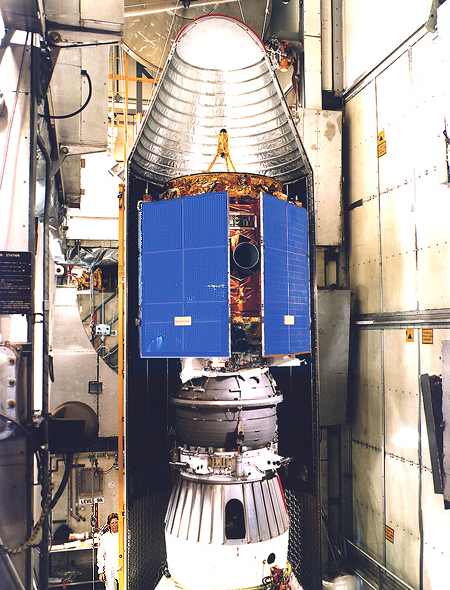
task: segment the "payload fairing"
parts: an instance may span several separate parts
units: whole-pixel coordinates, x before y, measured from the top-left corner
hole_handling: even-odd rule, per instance
[[[287,564],[289,520],[277,469],[288,460],[278,455],[277,406],[283,399],[269,371],[270,364],[299,363],[298,355],[310,352],[310,305],[308,215],[298,199],[285,196],[282,183],[309,176],[309,165],[262,42],[247,26],[229,17],[211,16],[198,19],[184,28],[176,40],[129,162],[133,173],[157,185],[165,184],[162,194],[145,196],[140,206],[140,344],[142,357],[172,357],[182,359],[181,388],[172,395],[177,441],[171,463],[178,473],[167,511],[165,533],[169,578],[161,580],[161,587],[183,587],[192,590],[219,590],[260,587],[274,568],[285,569]],[[217,149],[217,141],[227,131],[236,172],[204,172],[220,154],[228,170],[228,155]]]

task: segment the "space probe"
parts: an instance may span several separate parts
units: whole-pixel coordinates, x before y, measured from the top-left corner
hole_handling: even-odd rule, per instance
[[[289,518],[278,469],[290,459],[278,454],[277,406],[284,399],[269,371],[272,364],[299,364],[299,356],[311,351],[308,212],[299,199],[283,193],[283,184],[304,176],[308,163],[263,43],[251,29],[233,18],[215,15],[198,18],[187,25],[177,37],[143,125],[141,139],[149,148],[149,159],[136,147],[131,160],[135,173],[163,187],[162,192],[145,195],[140,205],[140,337],[141,357],[181,358],[181,386],[170,398],[175,417],[176,441],[170,464],[177,474],[165,518],[167,569],[157,589],[228,590],[287,585]]]

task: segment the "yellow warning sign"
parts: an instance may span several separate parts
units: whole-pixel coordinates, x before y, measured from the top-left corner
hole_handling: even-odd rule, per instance
[[[394,529],[393,529],[387,525],[385,525],[385,538],[392,543],[394,543]]]
[[[406,341],[409,342],[414,342],[414,329],[406,329]]]
[[[381,130],[377,135],[377,148],[378,158],[379,158],[387,153],[386,145],[385,130]]]
[[[433,344],[433,329],[422,329],[422,344]]]

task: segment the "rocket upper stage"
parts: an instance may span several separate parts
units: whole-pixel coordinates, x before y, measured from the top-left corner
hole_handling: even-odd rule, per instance
[[[285,183],[307,176],[309,166],[307,158],[264,46],[258,36],[248,27],[236,19],[219,15],[210,15],[192,21],[180,33],[175,41],[130,157],[130,170],[137,176],[160,186],[177,177],[205,172],[217,152],[217,138],[221,129],[227,129],[230,151],[236,171],[272,177]],[[225,163],[220,160],[215,166],[216,171],[225,170]]]

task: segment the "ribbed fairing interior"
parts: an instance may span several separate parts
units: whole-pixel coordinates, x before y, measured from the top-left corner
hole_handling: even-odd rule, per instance
[[[278,476],[256,482],[229,484],[230,485],[202,483],[179,478],[173,489],[166,516],[166,533],[184,540],[198,542],[222,544],[255,543],[277,537],[288,529],[288,516]],[[237,540],[227,539],[225,535],[225,507],[228,501],[235,499],[243,503],[245,518],[245,538]]]
[[[188,63],[179,55],[176,42],[130,159],[131,170],[138,176],[160,185],[177,177],[206,171],[217,152],[219,132],[223,127],[228,132],[230,155],[237,172],[260,174],[288,182],[306,175],[306,157],[263,45],[254,33],[238,21],[231,20],[231,25],[236,36],[229,42],[235,45],[242,36],[247,44],[250,35],[253,44],[250,64],[244,49],[242,60],[244,67],[237,69],[218,69],[201,67]],[[220,27],[225,19],[230,27],[230,19],[209,16],[212,27]],[[192,31],[187,28],[182,40],[185,45],[198,32],[192,24]],[[215,51],[213,35],[205,44],[203,52]],[[218,158],[213,171],[226,170],[224,159]],[[231,49],[226,46],[222,48],[225,53]],[[204,30],[207,23],[201,23]]]

